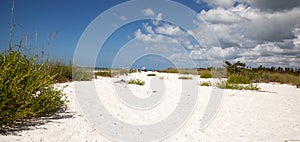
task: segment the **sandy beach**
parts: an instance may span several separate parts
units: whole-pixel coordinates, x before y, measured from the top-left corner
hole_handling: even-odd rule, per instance
[[[106,109],[110,114],[118,120],[127,124],[144,125],[148,125],[157,123],[168,117],[176,108],[180,99],[182,88],[184,81],[178,79],[179,74],[154,73],[158,76],[151,77],[146,75],[149,73],[132,73],[128,77],[110,78],[99,77],[90,82],[75,82],[59,84],[55,85],[59,88],[67,85],[64,91],[67,95],[69,101],[65,112],[59,114],[54,118],[45,118],[39,121],[44,123],[43,124],[25,127],[28,129],[12,132],[4,135],[0,135],[0,141],[8,142],[23,141],[47,141],[45,142],[60,141],[69,142],[74,141],[103,142],[117,140],[102,135],[97,128],[85,115],[83,106],[77,101],[81,97],[76,97],[76,93],[80,93],[80,89],[88,89],[83,87],[93,83],[99,98]],[[169,136],[160,139],[167,142],[198,141],[234,141],[238,142],[259,141],[281,142],[288,141],[300,141],[300,89],[290,85],[273,83],[259,83],[260,91],[236,90],[223,90],[222,99],[215,117],[205,129],[200,129],[201,119],[211,96],[213,87],[205,87],[195,83],[193,84],[198,90],[197,103],[195,108],[187,120],[182,126]],[[137,97],[132,99],[143,99],[152,98],[156,103],[149,101],[149,104],[142,104],[136,103],[132,107],[121,101],[129,97],[119,98],[113,94],[125,92],[128,90]],[[136,78],[145,80],[145,85],[141,86],[131,84],[127,84],[121,81]],[[199,81],[203,81],[211,79],[200,79],[199,76],[191,76]],[[140,105],[151,105],[142,111]],[[152,80],[160,80],[162,84],[157,84]],[[157,94],[163,95],[156,99]],[[125,95],[130,95],[130,93],[125,93]],[[163,133],[158,130],[157,133]],[[83,100],[88,102],[89,100]]]

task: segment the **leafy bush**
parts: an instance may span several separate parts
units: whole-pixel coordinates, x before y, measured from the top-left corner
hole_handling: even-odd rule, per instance
[[[201,81],[200,86],[212,86],[212,83],[208,81],[209,82],[202,82]]]
[[[147,76],[156,76],[156,74],[147,74]]]
[[[112,77],[111,71],[99,71],[94,73],[96,77],[97,76],[108,77]]]
[[[145,83],[143,80],[139,79],[130,79],[128,82],[128,84],[133,84],[140,85],[144,85]]]
[[[190,76],[181,76],[177,79],[190,80],[192,80],[194,78]]]
[[[212,78],[212,74],[209,72],[202,72],[204,73],[200,74],[200,77],[203,78]]]
[[[227,81],[228,83],[235,84],[250,84],[251,82],[252,81],[248,78],[243,76],[236,75],[232,75],[231,77],[230,75]]]
[[[16,51],[9,50],[7,53],[2,53],[0,57],[0,123],[0,127],[13,126],[16,122],[20,121],[24,121],[28,120],[32,118],[51,115],[61,108],[65,104],[64,95],[61,90],[56,90],[52,85],[51,87],[53,77],[48,74],[44,69],[44,64],[36,64],[36,58],[29,58],[25,55],[22,55],[20,50]]]

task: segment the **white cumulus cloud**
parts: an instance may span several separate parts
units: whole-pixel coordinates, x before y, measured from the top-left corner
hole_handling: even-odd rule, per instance
[[[162,26],[157,27],[155,31],[160,34],[171,35],[178,35],[182,33],[181,29],[177,26],[168,24],[165,24]]]
[[[154,11],[150,8],[146,8],[148,9],[143,9],[142,12],[144,16],[155,16],[155,15]]]

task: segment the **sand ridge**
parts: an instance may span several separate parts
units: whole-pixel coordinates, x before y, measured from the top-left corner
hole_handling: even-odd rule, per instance
[[[270,141],[274,142],[291,141],[300,141],[300,90],[294,86],[283,84],[259,83],[260,91],[230,90],[224,90],[223,99],[217,114],[215,118],[207,128],[203,130],[199,129],[199,125],[206,106],[211,94],[212,87],[206,87],[198,86],[201,93],[199,94],[197,106],[193,113],[185,125],[171,136],[162,141],[239,141]],[[68,107],[66,113],[72,114],[72,117],[52,120],[42,125],[37,126],[33,126],[30,130],[26,130],[19,132],[15,135],[11,134],[7,135],[0,135],[0,141],[94,141],[112,141],[101,135],[91,123],[86,120],[79,107],[75,95],[75,84],[80,82],[70,82],[72,83],[57,84],[57,87],[67,86],[64,91],[67,95],[69,100],[67,104]],[[122,108],[122,104],[115,99],[104,99],[103,102],[106,102],[109,111],[120,120],[130,123],[138,122],[139,123],[155,123],[169,114],[178,100],[175,96],[172,100],[172,95],[166,95],[163,101],[164,107],[157,107],[157,110],[148,113],[138,111],[134,112],[129,112],[133,109],[123,110],[127,107]],[[144,86],[129,85],[124,84],[139,94],[144,93],[144,98],[149,97],[147,93],[153,91],[147,83],[151,82],[151,77],[146,77],[147,73],[138,73],[128,76],[147,80]],[[156,73],[158,77],[163,77],[164,82],[168,82],[166,86],[166,90],[171,89],[166,93],[175,94],[172,88],[176,88],[174,81],[178,80],[178,74],[174,74]],[[109,97],[109,93],[113,93],[111,82],[119,79],[113,80],[109,78],[101,78],[93,80],[94,84],[101,86],[105,85],[106,90],[97,90],[100,91],[105,91],[105,96]],[[125,115],[129,113],[137,113],[135,117],[131,115]],[[140,115],[144,117],[137,117]]]

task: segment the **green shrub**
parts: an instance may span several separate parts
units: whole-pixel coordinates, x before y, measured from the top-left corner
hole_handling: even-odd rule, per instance
[[[228,85],[227,81],[222,81],[218,83],[215,85],[219,88],[224,89],[229,89],[229,83]]]
[[[135,69],[131,69],[130,68],[129,73],[136,73],[138,71]]]
[[[300,75],[295,79],[294,84],[294,86],[295,84],[297,88],[300,88]]]
[[[73,67],[72,80],[75,81],[90,81],[93,77],[92,69],[85,68],[81,67]]]
[[[108,77],[112,77],[111,71],[99,71],[94,73],[96,77],[97,76]]]
[[[147,74],[147,76],[156,76],[156,74]]]
[[[194,78],[190,76],[181,76],[177,79],[190,80],[192,80]]]
[[[208,81],[209,82],[202,82],[201,81],[200,86],[212,86],[212,83]]]
[[[259,81],[262,82],[274,82],[283,83],[281,84],[286,83],[293,84],[297,86],[297,84],[300,84],[300,80],[299,76],[291,74],[285,73],[266,73],[268,72],[264,73],[260,76]]]
[[[44,64],[45,71],[48,72],[49,75],[52,76],[54,82],[59,83],[72,81],[72,65],[66,65],[65,63],[57,61],[52,61]]]
[[[260,89],[256,83],[255,86],[252,82],[251,84],[243,86],[243,89],[246,90],[259,90]]]
[[[13,126],[16,122],[29,120],[33,118],[51,115],[61,108],[65,104],[65,100],[63,99],[66,95],[62,93],[62,90],[58,90],[54,89],[51,85],[53,82],[53,76],[50,76],[44,69],[44,64],[37,64],[36,58],[29,58],[25,55],[22,55],[20,50],[16,51],[9,50],[6,54],[2,53],[0,57],[0,127]]]
[[[238,84],[229,83],[228,81],[222,81],[218,83],[217,82],[217,87],[222,89],[226,89],[241,90],[259,90],[260,88],[258,86],[251,83],[251,84],[244,85]]]
[[[227,81],[228,83],[235,84],[250,84],[251,82],[252,81],[248,78],[243,76],[236,75],[232,75],[231,77],[230,75]]]
[[[280,73],[274,72],[272,73],[268,71],[257,72],[251,71],[249,71],[244,75],[255,82],[266,82],[266,83],[270,82],[287,83],[293,83],[296,77],[296,75],[289,74],[285,73]]]
[[[209,72],[204,72],[200,74],[200,77],[203,78],[212,78],[212,74]]]
[[[144,85],[145,83],[143,80],[139,79],[130,79],[128,82],[128,84],[133,84],[140,85]]]
[[[158,72],[163,73],[179,73],[179,71],[175,68],[169,68],[165,70],[158,70]]]

